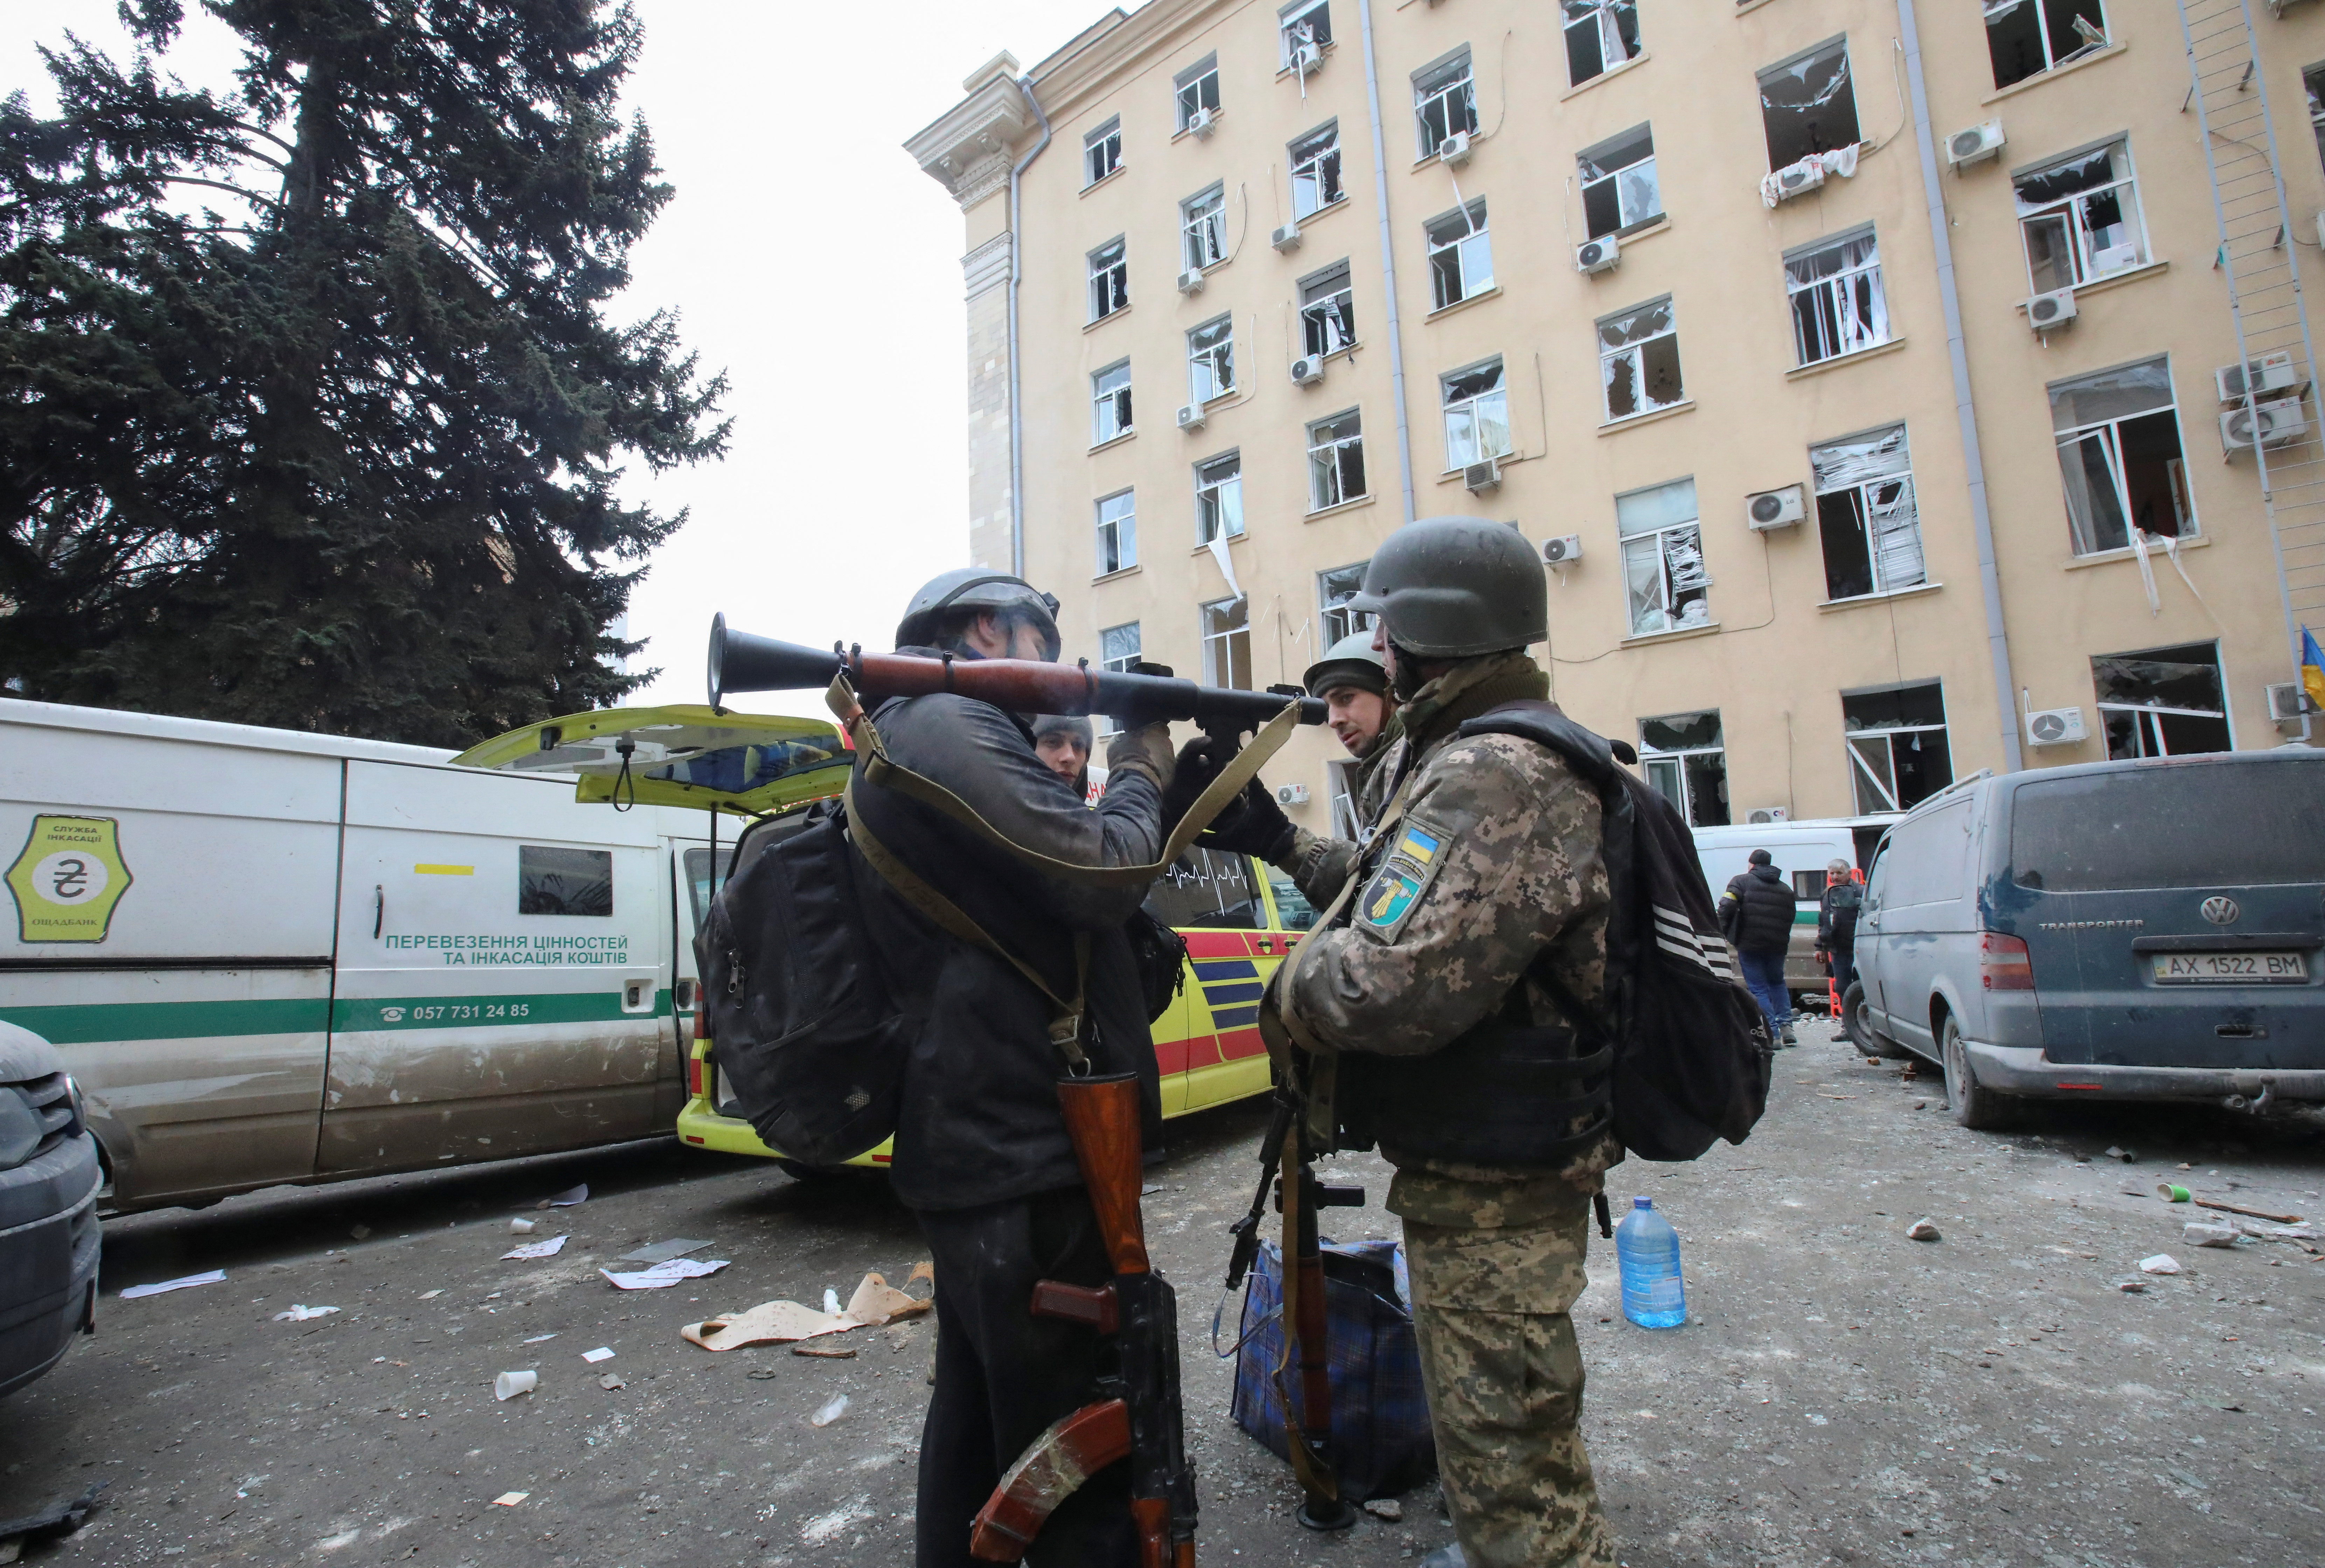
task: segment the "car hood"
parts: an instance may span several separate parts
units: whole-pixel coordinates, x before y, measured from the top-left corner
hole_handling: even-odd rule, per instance
[[[24,1082],[50,1076],[64,1070],[64,1063],[56,1049],[44,1039],[23,1028],[0,1020],[0,1084]]]

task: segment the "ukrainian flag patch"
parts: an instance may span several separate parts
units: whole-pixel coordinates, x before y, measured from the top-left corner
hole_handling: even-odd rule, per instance
[[[1397,846],[1398,851],[1425,866],[1433,861],[1440,846],[1440,840],[1433,835],[1416,826],[1405,829]]]

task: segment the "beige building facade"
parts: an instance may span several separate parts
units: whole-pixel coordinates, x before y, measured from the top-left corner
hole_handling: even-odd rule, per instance
[[[2304,737],[2289,624],[2325,625],[2325,475],[2299,286],[2325,281],[2325,2],[2190,0],[2186,12],[2128,0],[1156,0],[1106,16],[1028,73],[1005,54],[968,79],[964,99],[906,144],[966,213],[973,557],[1057,593],[1069,657],[1159,662],[1218,683],[1292,683],[1352,621],[1339,607],[1379,540],[1411,516],[1467,512],[1512,521],[1545,553],[1554,696],[1581,723],[1639,744],[1649,773],[1698,823],[1884,816],[1973,770],[2275,744]],[[1338,743],[1310,732],[1269,772],[1307,789],[1294,818],[1322,829],[1333,808]],[[2241,336],[2254,370],[2225,390]]]

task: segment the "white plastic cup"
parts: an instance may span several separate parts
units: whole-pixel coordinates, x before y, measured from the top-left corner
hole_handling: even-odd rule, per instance
[[[536,1222],[531,1219],[522,1218],[513,1218],[510,1222],[509,1229],[513,1233],[529,1233],[535,1229]]]
[[[533,1392],[538,1387],[538,1373],[533,1370],[500,1372],[496,1377],[494,1385],[496,1400],[505,1401],[520,1395]]]

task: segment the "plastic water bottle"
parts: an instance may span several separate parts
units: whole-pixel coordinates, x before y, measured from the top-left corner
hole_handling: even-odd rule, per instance
[[[1686,1322],[1686,1310],[1678,1238],[1672,1227],[1647,1197],[1635,1197],[1633,1210],[1615,1230],[1624,1315],[1635,1324],[1651,1329],[1676,1328]]]

